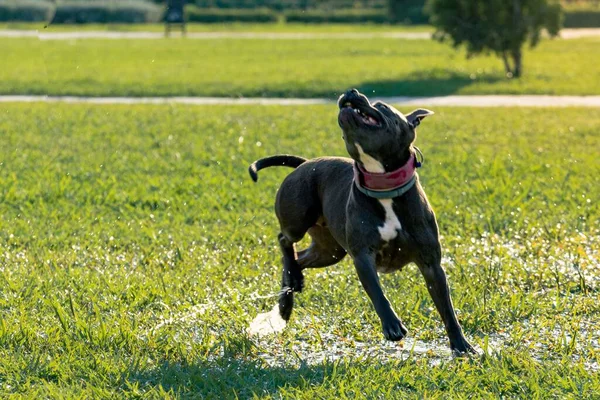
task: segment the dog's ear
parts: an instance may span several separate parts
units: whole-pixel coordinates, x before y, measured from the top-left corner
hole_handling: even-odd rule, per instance
[[[416,109],[406,116],[407,120],[413,127],[417,127],[420,123],[422,119],[423,119],[427,116],[435,114],[434,113],[434,112],[427,109]]]

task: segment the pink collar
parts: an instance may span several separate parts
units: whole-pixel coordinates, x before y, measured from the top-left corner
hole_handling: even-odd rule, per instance
[[[408,161],[401,167],[391,172],[379,173],[374,173],[364,170],[358,163],[354,162],[354,179],[356,184],[360,187],[374,191],[391,191],[399,188],[409,183],[414,176],[417,165],[414,153],[411,152],[411,155]]]

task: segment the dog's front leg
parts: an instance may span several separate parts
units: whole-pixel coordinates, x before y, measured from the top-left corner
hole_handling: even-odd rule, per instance
[[[406,328],[402,323],[391,307],[390,303],[383,293],[377,273],[375,265],[375,260],[373,255],[364,252],[354,257],[354,262],[359,278],[373,305],[381,321],[384,335],[389,340],[398,341],[404,338],[407,332]]]
[[[428,262],[418,263],[419,268],[426,281],[427,288],[444,323],[450,342],[451,349],[458,353],[477,353],[464,336],[454,310],[445,273],[440,264],[440,260],[435,260]]]

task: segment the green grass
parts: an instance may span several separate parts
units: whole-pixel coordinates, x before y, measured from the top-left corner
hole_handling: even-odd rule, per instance
[[[309,157],[345,154],[333,106],[292,107],[20,105],[2,104],[0,116],[0,397],[53,398],[81,397],[294,398],[597,398],[600,394],[599,360],[600,288],[599,162],[600,116],[594,109],[440,109],[420,127],[417,142],[427,159],[419,175],[438,216],[443,242],[444,260],[458,313],[468,339],[489,351],[489,356],[452,360],[444,351],[447,342],[439,319],[416,267],[382,277],[384,290],[410,330],[405,349],[383,342],[378,320],[348,260],[328,269],[306,272],[306,291],[299,296],[292,320],[283,334],[257,339],[244,333],[253,317],[274,305],[280,271],[276,239],[277,225],[272,206],[277,187],[289,169],[262,170],[258,184],[251,183],[246,170],[248,163],[264,155],[287,152]],[[432,346],[430,352],[408,354],[414,343]]]
[[[0,43],[0,52],[3,56],[3,66],[0,70],[0,94],[33,94],[111,96],[167,96],[171,95],[226,96],[334,97],[344,88],[357,87],[368,94],[417,96],[424,95],[474,94],[597,94],[600,90],[600,69],[589,67],[600,64],[599,38],[563,41],[545,41],[536,49],[525,52],[525,76],[520,79],[505,79],[501,61],[493,56],[467,60],[462,52],[456,52],[449,46],[426,40],[365,39],[275,40],[252,39],[184,40],[97,40],[41,41],[34,39],[4,39]]]
[[[311,24],[289,23],[219,23],[211,24],[190,23],[186,25],[188,32],[275,32],[324,33],[357,32],[369,32],[373,33],[384,32],[414,32],[433,31],[432,27],[424,25],[418,25],[414,26],[406,25],[362,24]],[[0,29],[33,30],[40,30],[40,32],[98,31],[134,32],[138,31],[149,32],[164,32],[165,28],[164,24],[86,24],[74,25],[62,24],[46,25],[42,23],[8,22],[0,23]]]

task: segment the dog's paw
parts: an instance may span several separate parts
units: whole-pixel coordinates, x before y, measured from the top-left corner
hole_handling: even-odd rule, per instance
[[[471,355],[479,355],[479,352],[464,338],[462,338],[457,341],[451,343],[451,349],[454,355],[460,357]]]
[[[386,339],[392,341],[399,341],[403,339],[406,335],[408,331],[406,327],[402,323],[399,319],[396,318],[389,321],[383,323],[383,332]]]
[[[292,289],[288,287],[283,287],[279,295],[279,313],[283,320],[289,321],[292,311],[294,303],[294,295]]]

